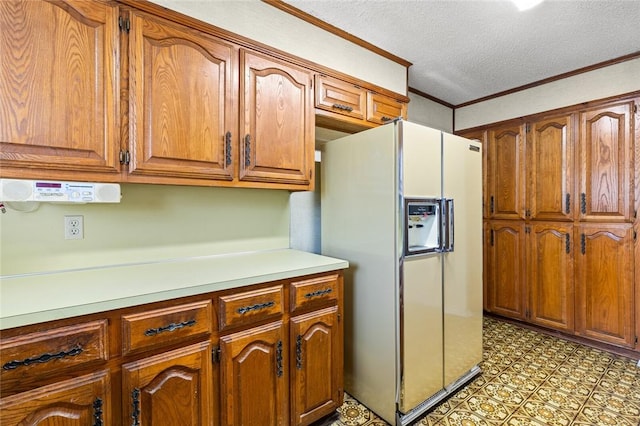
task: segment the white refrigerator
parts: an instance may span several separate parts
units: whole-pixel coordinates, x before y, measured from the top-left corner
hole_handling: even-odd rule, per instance
[[[382,126],[328,142],[322,147],[321,170],[321,249],[323,254],[348,260],[350,264],[345,276],[345,391],[391,424],[405,425],[415,420],[480,372],[478,365],[482,358],[482,202],[481,147],[479,143],[406,121],[398,120]]]

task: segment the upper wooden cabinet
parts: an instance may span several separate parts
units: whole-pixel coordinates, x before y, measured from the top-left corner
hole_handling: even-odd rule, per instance
[[[354,132],[384,124],[400,117],[406,119],[407,113],[407,103],[389,96],[369,90],[364,87],[318,73],[315,77],[315,95],[316,121],[318,126],[349,132]]]
[[[580,212],[580,220],[614,221],[619,222],[628,221],[632,218],[633,170],[633,143],[632,125],[634,101],[627,101],[594,108],[581,111],[579,115]]]
[[[145,14],[133,11],[130,16],[128,85],[129,89],[129,144],[130,158],[129,171],[132,175],[164,176],[232,181],[234,177],[238,140],[235,78],[234,74],[237,70],[237,49],[231,44],[203,33]]]
[[[117,181],[120,168],[118,157],[120,120],[118,103],[119,97],[118,65],[120,56],[118,23],[119,9],[112,4],[102,2],[74,1],[61,2],[9,0],[0,2],[0,50],[2,57],[0,64],[0,168],[2,177],[48,177],[55,176],[72,177],[74,172],[89,172],[99,174],[102,181]]]
[[[313,94],[312,90],[313,76],[312,71],[263,55],[242,49],[241,54],[240,112],[241,134],[242,138],[240,152],[240,180],[244,182],[274,182],[286,184],[302,185],[308,189],[313,189],[314,147],[314,129]]]
[[[525,126],[517,124],[492,129],[488,131],[488,190],[489,216],[494,219],[525,219],[525,137]]]
[[[557,117],[549,118],[533,122],[528,125],[527,140],[527,160],[528,190],[526,216],[531,219],[552,220],[573,220],[576,204],[575,189],[574,151],[572,115],[562,115]]]

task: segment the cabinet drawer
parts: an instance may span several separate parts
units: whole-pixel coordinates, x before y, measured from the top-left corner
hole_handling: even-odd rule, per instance
[[[291,283],[290,292],[290,304],[292,312],[306,307],[337,303],[338,295],[338,273],[333,275],[325,276],[293,282]]]
[[[192,337],[211,333],[213,327],[212,314],[212,304],[210,300],[209,300],[137,313],[122,316],[122,347],[123,355],[143,349],[171,344]]]
[[[220,296],[220,331],[230,328],[248,324],[279,316],[283,313],[283,285],[224,296]]]
[[[367,92],[367,121],[379,124],[383,124],[400,117],[406,118],[406,111],[405,113],[406,104],[404,104],[386,96],[370,92]]]
[[[365,106],[366,102],[366,91],[358,86],[323,76],[316,75],[316,107],[328,111],[335,113],[360,119],[364,119]]]
[[[107,323],[105,319],[82,324],[62,327],[44,331],[36,332],[0,340],[0,362],[2,366],[0,373],[3,388],[11,388],[20,381],[21,385],[34,381],[35,377],[42,378],[63,373],[70,369],[108,359]]]

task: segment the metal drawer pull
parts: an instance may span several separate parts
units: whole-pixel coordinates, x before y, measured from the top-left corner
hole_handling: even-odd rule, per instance
[[[64,358],[68,356],[76,356],[82,353],[83,349],[79,346],[78,346],[68,351],[63,351],[53,354],[46,353],[34,358],[28,358],[21,361],[15,360],[8,362],[3,365],[3,370],[13,370],[21,366],[26,366],[37,363],[45,363],[52,360]]]
[[[354,111],[353,110],[353,107],[345,105],[339,104],[333,104],[333,107],[339,109],[344,110],[350,112]]]
[[[154,336],[163,332],[170,331],[170,332],[186,327],[192,326],[196,324],[196,319],[191,320],[179,323],[171,323],[168,325],[163,327],[147,329],[144,333],[147,336]]]
[[[275,301],[269,301],[269,302],[258,304],[251,305],[238,308],[237,311],[240,314],[244,314],[251,311],[255,310],[259,310],[271,307],[275,305]]]
[[[327,294],[332,292],[333,291],[332,288],[327,288],[327,289],[315,291],[314,292],[306,293],[304,297],[309,298],[326,295]]]

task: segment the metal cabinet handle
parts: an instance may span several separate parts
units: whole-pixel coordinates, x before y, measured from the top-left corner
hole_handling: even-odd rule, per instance
[[[343,110],[348,112],[352,112],[353,111],[353,107],[336,103],[332,105],[334,108]]]
[[[132,426],[140,426],[140,391],[138,388],[134,388],[131,395],[132,397]]]
[[[144,333],[147,336],[154,336],[163,332],[167,332],[167,331],[171,332],[186,327],[190,327],[196,324],[195,318],[190,320],[179,323],[171,323],[163,327],[147,329]]]
[[[297,335],[296,342],[296,367],[298,370],[302,369],[302,337],[301,335]]]
[[[225,137],[225,162],[226,166],[230,166],[232,162],[232,147],[231,142],[232,136],[231,132],[226,132]]]
[[[103,402],[101,398],[96,398],[93,403],[92,406],[94,411],[93,415],[94,421],[93,426],[103,426],[103,413],[102,409],[103,405]]]
[[[333,289],[331,288],[326,288],[328,289],[314,291],[314,292],[307,293],[303,296],[306,298],[309,298],[321,296],[331,293]]]
[[[283,341],[279,340],[276,346],[276,371],[277,377],[282,377],[283,375],[283,367],[282,342]]]
[[[269,302],[258,304],[251,305],[238,308],[237,311],[240,314],[244,314],[251,311],[265,309],[271,307],[275,305],[275,301],[269,301]]]
[[[27,358],[23,360],[13,360],[6,363],[2,366],[2,370],[13,370],[19,367],[39,363],[45,363],[57,359],[61,359],[70,356],[76,356],[82,353],[83,349],[79,346],[77,346],[67,351],[63,351],[56,353],[52,354],[48,353],[43,354],[36,357]]]
[[[586,214],[586,195],[585,193],[581,193],[581,212],[582,214]]]
[[[570,252],[570,235],[571,234],[567,233],[565,235],[565,250],[568,255]]]
[[[581,252],[583,255],[586,254],[586,236],[583,232],[581,235]]]
[[[244,157],[245,163],[245,167],[249,167],[251,164],[251,137],[248,133],[244,138],[245,146]]]
[[[568,215],[570,212],[570,199],[571,197],[569,193],[567,193],[565,197],[565,210]]]

